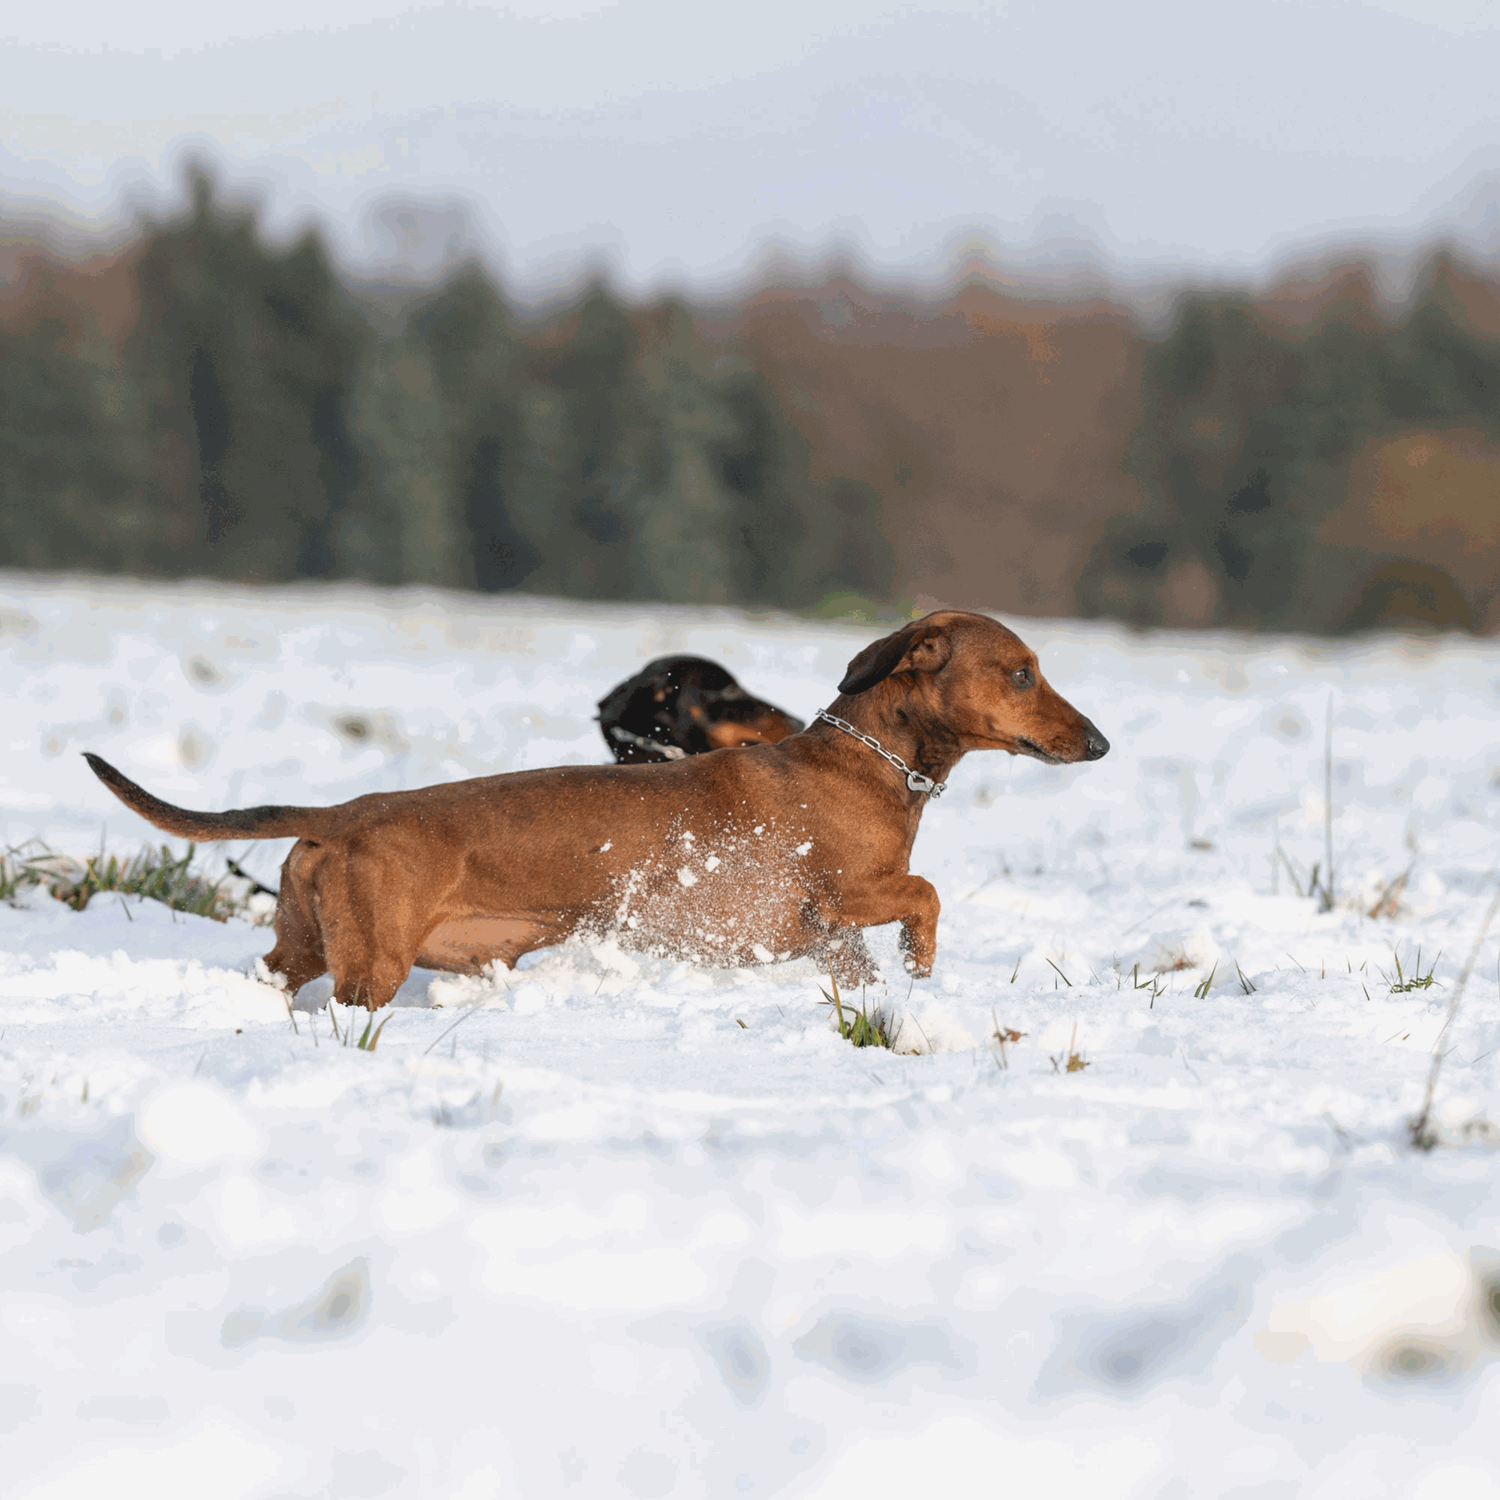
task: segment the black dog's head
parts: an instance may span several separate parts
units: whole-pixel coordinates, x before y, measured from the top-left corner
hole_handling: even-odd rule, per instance
[[[729,672],[713,661],[695,656],[669,656],[652,661],[633,677],[617,686],[599,702],[598,721],[617,763],[661,762],[718,749],[757,743],[775,743],[804,728],[801,721],[770,704],[748,695]]]

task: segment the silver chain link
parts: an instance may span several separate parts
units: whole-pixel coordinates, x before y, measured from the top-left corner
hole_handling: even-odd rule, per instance
[[[820,709],[814,718],[824,720],[866,745],[905,774],[908,788],[919,793],[926,793],[930,798],[937,799],[946,789],[946,782],[937,782],[908,766],[900,757],[885,749],[876,739],[863,733],[849,723]]]

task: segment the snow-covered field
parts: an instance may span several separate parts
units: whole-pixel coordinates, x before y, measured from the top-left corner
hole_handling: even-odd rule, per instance
[[[1500,812],[1500,662],[1493,644],[1458,639],[1335,646],[1011,621],[1115,747],[1102,763],[1065,768],[973,755],[925,815],[913,862],[944,900],[935,976],[908,988],[890,928],[871,934],[910,1053],[852,1048],[832,1031],[810,962],[726,973],[579,946],[537,954],[494,983],[413,973],[374,1054],[336,1045],[320,982],[303,991],[294,1030],[279,994],[247,976],[271,931],[101,895],[81,915],[35,890],[0,908],[0,1441],[6,1496],[1081,1496],[1500,1496],[1500,1012],[1495,934],[1486,941],[1452,1032],[1438,1094],[1444,1147],[1423,1155],[1405,1145],[1455,980],[1492,892]],[[591,716],[602,693],[653,654],[689,649],[722,659],[754,691],[809,717],[876,629],[663,608],[601,607],[352,589],[256,591],[0,577],[1,840],[124,853],[160,838],[92,778],[78,752],[93,748],[165,798],[199,808],[321,801],[500,770],[607,758]],[[1331,696],[1336,910],[1323,915],[1271,861],[1278,840],[1301,879],[1323,855],[1323,745]],[[271,884],[286,844],[206,847],[205,870],[233,855]],[[1408,868],[1392,917],[1365,914]],[[1400,974],[1434,973],[1432,988],[1392,992]],[[1024,1032],[1000,1062],[995,1028]]]

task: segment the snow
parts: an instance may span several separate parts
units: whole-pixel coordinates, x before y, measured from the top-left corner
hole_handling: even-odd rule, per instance
[[[0,907],[0,1412],[9,1495],[426,1496],[1320,1495],[1500,1495],[1500,1243],[1497,934],[1486,939],[1445,1051],[1433,1153],[1405,1145],[1457,977],[1493,890],[1500,754],[1494,645],[1458,638],[1352,643],[1135,634],[1111,625],[1013,621],[1053,681],[1113,742],[1105,761],[1071,768],[971,755],[925,814],[913,861],[944,901],[934,977],[910,985],[889,928],[870,936],[889,981],[863,998],[897,1013],[901,1053],[853,1048],[835,1034],[810,962],[722,972],[581,943],[528,957],[517,972],[476,979],[414,972],[372,1054],[336,1043],[324,980],[287,999],[254,976],[271,931],[101,894],[80,914],[36,890]],[[161,841],[91,776],[78,751],[96,750],[166,799],[201,808],[331,800],[505,769],[605,760],[593,704],[652,655],[681,650],[720,658],[755,692],[808,719],[876,628],[700,611],[338,588],[301,592],[0,577],[3,837],[79,857]],[[1295,893],[1278,844],[1301,877],[1323,857],[1323,736],[1332,702],[1335,911]],[[231,856],[272,886],[285,843],[204,848],[205,869]],[[1419,951],[1432,988],[1391,991]],[[1365,915],[1409,868],[1391,918]]]

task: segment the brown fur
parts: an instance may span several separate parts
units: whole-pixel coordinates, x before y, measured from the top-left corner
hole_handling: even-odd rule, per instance
[[[184,811],[154,798],[93,754],[89,764],[123,801],[167,832],[197,840],[298,836],[285,863],[268,968],[292,989],[330,970],[340,1003],[386,1005],[414,965],[468,974],[584,931],[616,931],[627,944],[732,965],[812,954],[849,984],[873,977],[860,929],[900,921],[908,968],[920,977],[932,969],[939,902],[933,886],[907,869],[925,798],[875,752],[824,721],[786,740],[653,765],[558,768],[517,772],[404,792],[370,794],[331,808],[267,807],[214,814]],[[1000,749],[1058,762],[1100,758],[1109,747],[1096,728],[1044,682],[1034,656],[1012,632],[983,615],[942,610],[874,643],[854,658],[831,710],[937,781],[970,749]]]

